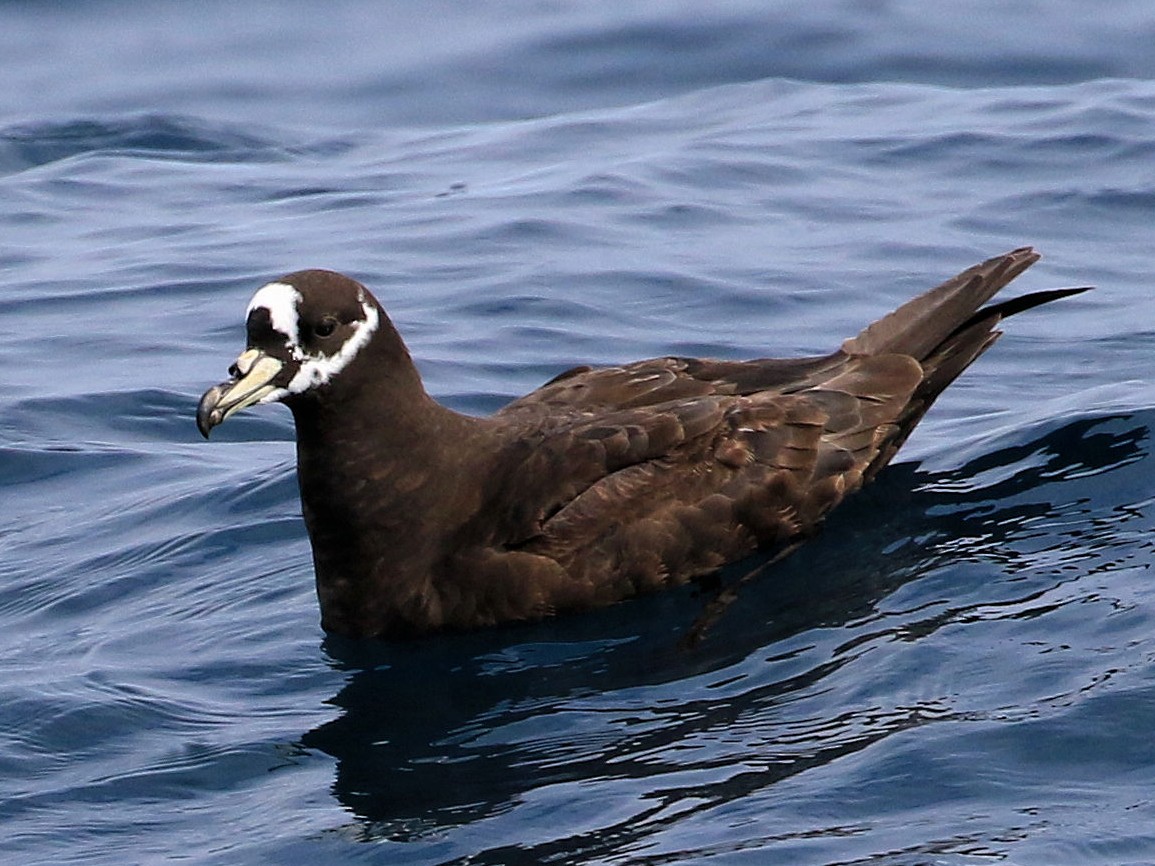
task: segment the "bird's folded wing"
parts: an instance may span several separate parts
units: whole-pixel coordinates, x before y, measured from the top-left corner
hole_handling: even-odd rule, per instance
[[[861,485],[862,479],[896,430],[895,422],[921,379],[921,367],[910,357],[890,355],[870,358],[845,358],[815,385],[786,393],[773,389],[743,396],[713,394],[592,416],[575,415],[565,428],[544,439],[526,458],[521,476],[537,491],[539,505],[520,540],[551,556],[578,549],[637,525],[667,524],[671,534],[693,533],[692,524],[711,525],[711,532],[735,536],[734,547],[766,542],[807,530],[844,496]]]

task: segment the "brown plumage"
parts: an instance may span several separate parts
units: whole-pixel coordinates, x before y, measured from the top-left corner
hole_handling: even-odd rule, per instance
[[[941,391],[995,341],[1002,318],[1084,289],[1044,291],[986,307],[981,306],[1039,257],[1025,247],[976,265],[887,315],[825,357],[737,362],[666,357],[618,367],[570,370],[488,418],[464,417],[428,397],[401,339],[372,295],[360,284],[336,273],[315,270],[293,273],[259,291],[248,308],[248,348],[231,370],[234,378],[207,391],[197,413],[203,435],[230,414],[256,402],[284,401],[293,412],[297,431],[298,474],[305,519],[311,540],[324,629],[347,635],[392,637],[544,617],[559,611],[594,607],[703,575],[758,548],[785,547],[808,535],[831,509],[885,466]]]

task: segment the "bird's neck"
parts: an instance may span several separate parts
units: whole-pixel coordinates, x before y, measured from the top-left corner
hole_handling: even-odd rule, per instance
[[[467,500],[468,480],[482,470],[487,449],[487,422],[455,413],[432,400],[423,392],[390,393],[387,380],[353,398],[322,400],[294,408],[298,446],[298,475],[303,511],[313,548],[318,593],[325,630],[351,635],[374,635],[402,629],[428,597],[434,566],[444,551],[446,537],[479,506]]]

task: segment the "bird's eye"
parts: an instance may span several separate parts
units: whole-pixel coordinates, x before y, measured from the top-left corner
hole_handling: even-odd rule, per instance
[[[315,327],[314,332],[316,336],[323,338],[331,336],[335,331],[337,324],[336,318],[330,317],[326,317]]]

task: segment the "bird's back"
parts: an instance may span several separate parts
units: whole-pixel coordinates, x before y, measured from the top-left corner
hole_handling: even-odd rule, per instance
[[[1017,250],[975,266],[875,322],[830,355],[798,359],[765,359],[742,362],[664,357],[613,368],[571,370],[501,410],[498,420],[552,431],[525,460],[526,489],[541,488],[540,507],[511,546],[559,562],[596,602],[691,579],[756,549],[788,544],[811,532],[826,514],[887,464],[937,396],[998,337],[997,324],[1008,315],[1080,290],[1042,292],[983,309],[982,305],[1039,257],[1030,248]]]

